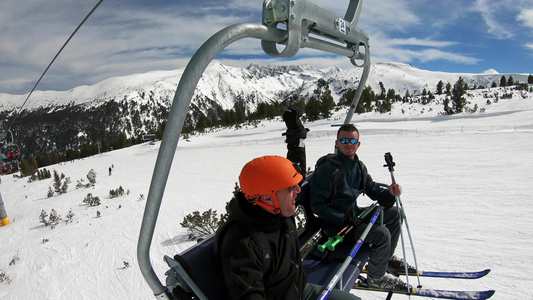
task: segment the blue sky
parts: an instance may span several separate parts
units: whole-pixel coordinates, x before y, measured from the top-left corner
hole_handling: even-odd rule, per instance
[[[404,62],[425,70],[465,73],[480,73],[492,68],[501,73],[533,73],[533,0],[451,0],[445,1],[423,0],[364,0],[358,27],[370,35],[371,62]],[[194,1],[172,0],[105,0],[98,8],[65,48],[39,84],[37,90],[67,90],[80,85],[90,85],[110,77],[160,70],[183,68],[197,49],[211,36],[222,28],[240,22],[261,23],[262,0],[198,0]],[[98,0],[1,0],[0,8],[0,93],[25,94],[29,92],[62,45]],[[251,63],[268,64],[308,64],[321,68],[336,66],[343,68],[353,67],[345,57],[304,49],[291,59],[271,57],[264,53],[258,40],[247,39],[230,45],[216,58],[223,63],[234,66],[246,67]],[[350,0],[313,0],[312,2],[343,18]]]

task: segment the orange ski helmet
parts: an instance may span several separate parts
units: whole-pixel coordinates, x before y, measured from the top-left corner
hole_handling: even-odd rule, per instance
[[[296,169],[291,161],[281,156],[264,156],[255,159],[247,163],[243,168],[240,174],[239,178],[241,190],[249,201],[252,201],[262,195],[274,195],[277,191],[291,187],[298,184],[303,178],[303,177]]]

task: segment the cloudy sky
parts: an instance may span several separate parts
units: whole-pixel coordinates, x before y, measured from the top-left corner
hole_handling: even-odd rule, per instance
[[[365,0],[358,27],[370,35],[371,59],[373,63],[391,61],[408,63],[418,68],[437,71],[479,73],[492,68],[501,73],[533,73],[533,0],[449,0],[445,1],[423,0]],[[175,0],[104,0],[58,57],[37,87],[38,90],[67,90],[80,85],[90,85],[110,77],[150,71],[184,68],[195,50],[221,28],[240,22],[261,23],[262,0],[197,0],[193,1]],[[99,0],[1,0],[0,5],[0,93],[23,94],[28,93],[69,36]],[[267,56],[263,51],[258,40],[249,39],[232,44],[215,59],[229,65],[245,67],[252,63],[310,64],[320,68],[336,65],[342,68],[352,67],[348,58],[311,50],[301,51],[290,60]],[[344,18],[349,0],[312,0],[317,4]]]

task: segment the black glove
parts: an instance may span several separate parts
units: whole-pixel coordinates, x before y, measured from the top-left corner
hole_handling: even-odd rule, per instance
[[[381,199],[377,201],[378,203],[384,207],[384,209],[388,209],[394,206],[395,202],[395,197],[391,195],[392,196],[385,199]]]
[[[344,219],[344,226],[348,226],[349,225],[353,226],[354,229],[361,225],[362,224],[362,220],[357,217],[353,217],[345,216]]]

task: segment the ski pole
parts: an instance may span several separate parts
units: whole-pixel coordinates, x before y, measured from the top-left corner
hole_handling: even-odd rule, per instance
[[[320,252],[324,252],[327,249],[331,251],[335,251],[335,246],[341,242],[342,242],[347,233],[353,229],[353,226],[349,225],[345,227],[334,237],[329,237],[327,241],[323,244],[322,245],[318,245],[317,247]],[[362,212],[358,217],[360,219],[364,219],[371,211],[373,209],[379,204],[377,203],[373,203],[373,204]]]
[[[400,219],[401,224],[405,223],[413,255],[415,266],[416,274],[418,282],[418,287],[421,287],[420,279],[417,262],[415,250],[410,230],[408,224],[407,220],[401,200],[399,195],[396,195],[395,198],[396,204],[399,209]],[[394,175],[394,168],[395,164],[392,156],[390,152],[386,152],[385,155],[385,159],[386,163],[383,167],[388,167],[391,177],[392,183],[396,185],[396,181]],[[402,243],[402,248],[404,259],[406,258],[405,244],[403,234],[403,230],[400,225],[400,232]],[[408,292],[410,292],[409,278],[408,267],[406,262],[404,268],[405,266],[406,281],[408,288]]]
[[[372,226],[374,225],[379,215],[384,208],[380,205],[374,213],[369,223],[366,227],[361,236],[352,249],[350,253],[346,258],[343,263],[319,297],[318,300],[322,300],[327,299],[332,290],[337,283],[348,266],[355,257],[355,256],[361,247]]]

